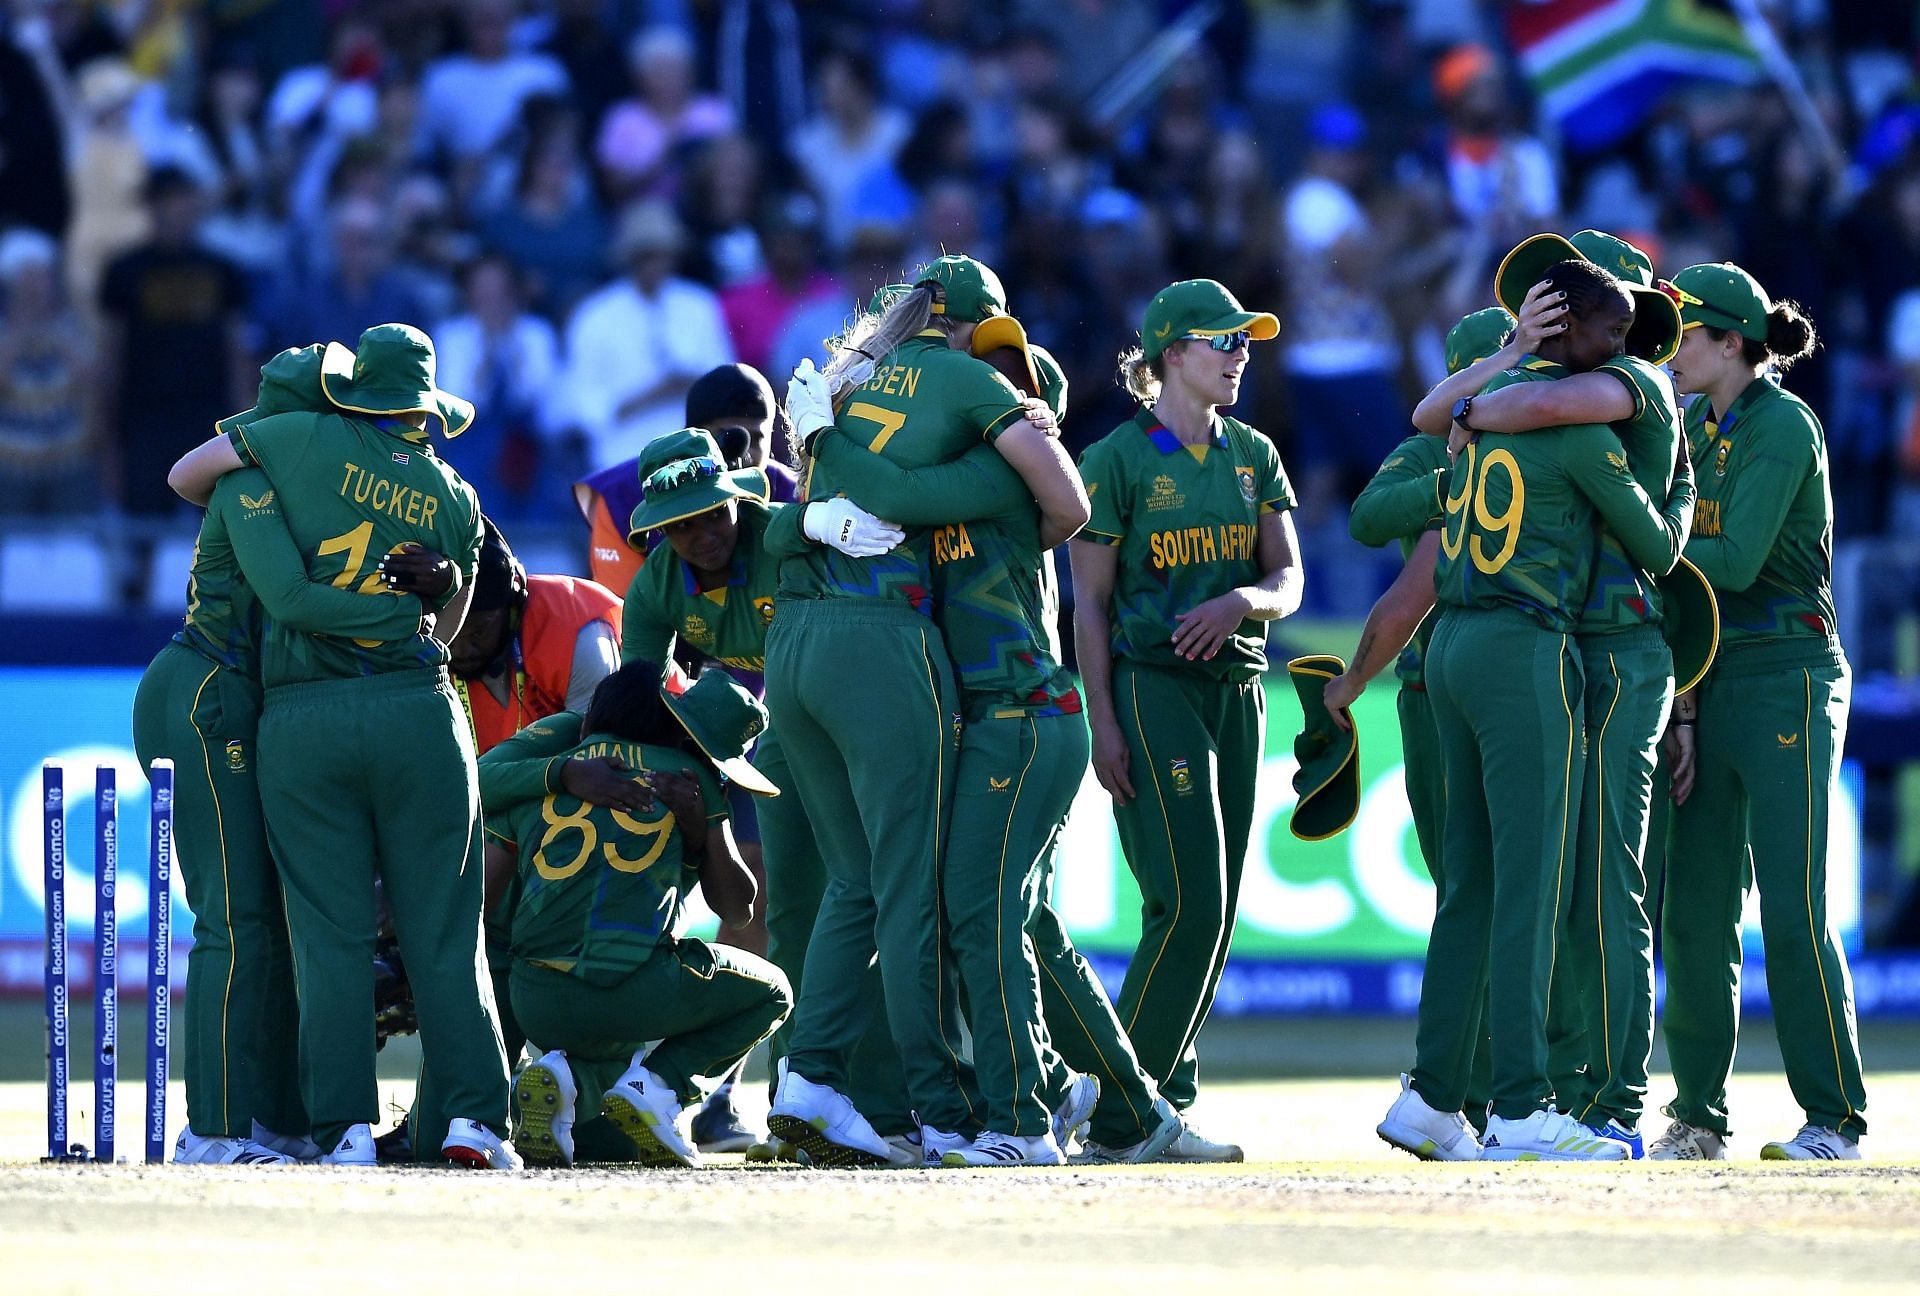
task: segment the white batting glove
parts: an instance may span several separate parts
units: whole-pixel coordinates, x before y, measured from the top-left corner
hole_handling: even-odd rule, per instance
[[[803,443],[809,443],[814,436],[834,423],[834,412],[826,378],[814,365],[811,358],[802,360],[792,375],[787,391],[786,408],[790,421]]]
[[[904,531],[895,524],[879,519],[844,497],[807,504],[802,521],[803,531],[807,538],[855,558],[874,557],[892,550],[904,540]]]

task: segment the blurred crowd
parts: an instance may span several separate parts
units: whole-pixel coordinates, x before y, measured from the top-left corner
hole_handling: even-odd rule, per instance
[[[1257,349],[1240,414],[1273,435],[1302,494],[1304,543],[1344,535],[1344,503],[1403,432],[1411,401],[1442,372],[1440,333],[1486,299],[1494,261],[1520,237],[1544,228],[1607,227],[1651,250],[1663,274],[1695,261],[1733,259],[1809,309],[1827,345],[1793,380],[1826,420],[1842,535],[1920,533],[1920,26],[1913,5],[1771,0],[1764,5],[1827,130],[1810,132],[1770,81],[1671,94],[1650,125],[1603,154],[1573,155],[1539,123],[1493,4],[1461,0],[1020,0],[989,7],[953,0],[11,0],[0,45],[0,513],[172,518],[164,468],[222,415],[249,404],[259,362],[275,351],[398,319],[428,326],[440,346],[442,384],[480,405],[477,428],[445,451],[498,519],[570,519],[569,483],[677,427],[687,384],[735,358],[783,379],[883,283],[942,249],[965,250],[1000,270],[1015,314],[1061,359],[1073,386],[1066,434],[1078,450],[1130,412],[1113,372],[1150,292],[1175,277],[1211,275],[1284,322],[1279,342]]]

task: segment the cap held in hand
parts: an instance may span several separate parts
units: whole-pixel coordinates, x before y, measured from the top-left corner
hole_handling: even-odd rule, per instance
[[[1335,836],[1351,825],[1357,814],[1360,784],[1358,728],[1342,728],[1322,699],[1326,683],[1346,672],[1345,662],[1333,655],[1308,655],[1289,661],[1287,669],[1303,709],[1304,727],[1293,743],[1298,768],[1292,780],[1298,799],[1290,820],[1290,830],[1300,840],[1319,841]],[[1345,713],[1351,726],[1351,712]]]

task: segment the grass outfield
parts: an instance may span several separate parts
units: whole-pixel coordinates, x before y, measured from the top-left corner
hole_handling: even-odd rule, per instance
[[[32,1082],[0,1085],[0,1247],[10,1291],[100,1291],[107,1273],[147,1291],[206,1291],[266,1283],[276,1291],[530,1288],[567,1292],[571,1284],[703,1287],[743,1276],[805,1291],[957,1274],[972,1282],[1070,1283],[1079,1291],[1193,1290],[1466,1292],[1487,1296],[1526,1281],[1551,1291],[1912,1292],[1920,1272],[1920,1071],[1872,1075],[1875,1126],[1866,1166],[1781,1166],[1754,1161],[1760,1141],[1792,1132],[1799,1120],[1781,1076],[1754,1072],[1735,1077],[1736,1162],[1723,1166],[1421,1165],[1379,1143],[1371,1131],[1395,1091],[1391,1079],[1225,1082],[1209,1087],[1196,1123],[1246,1143],[1247,1166],[841,1173],[743,1167],[731,1157],[709,1172],[586,1171],[515,1177],[428,1171],[42,1166],[34,1163],[44,1127],[43,1089]],[[120,1087],[122,1151],[137,1154],[141,1085]],[[383,1079],[382,1101],[405,1102],[410,1084]]]

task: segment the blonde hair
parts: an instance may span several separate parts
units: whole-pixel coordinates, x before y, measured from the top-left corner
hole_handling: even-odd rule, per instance
[[[858,314],[839,337],[828,341],[832,354],[823,371],[831,396],[837,403],[842,395],[870,378],[878,361],[905,341],[928,328],[937,291],[935,285],[923,284],[889,302],[881,312]],[[797,433],[789,431],[789,450],[803,477],[809,456]]]
[[[1148,362],[1141,347],[1135,346],[1121,353],[1118,363],[1118,378],[1124,389],[1141,405],[1150,406],[1157,400],[1161,392],[1164,376],[1163,360],[1159,358]]]

